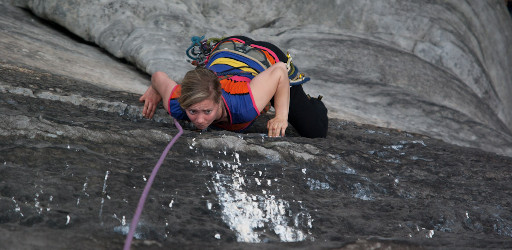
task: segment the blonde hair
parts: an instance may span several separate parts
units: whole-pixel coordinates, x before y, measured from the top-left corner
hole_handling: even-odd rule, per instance
[[[184,109],[186,109],[195,104],[210,98],[216,103],[220,102],[221,96],[221,87],[220,82],[217,76],[213,71],[203,68],[199,67],[186,73],[182,81],[181,86],[181,95],[179,99],[180,106]]]

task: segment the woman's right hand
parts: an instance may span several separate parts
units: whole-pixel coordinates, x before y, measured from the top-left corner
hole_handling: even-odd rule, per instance
[[[268,134],[269,137],[274,137],[285,136],[285,131],[288,126],[288,122],[287,118],[275,115],[277,116],[270,120],[269,120],[267,124]]]
[[[144,102],[144,105],[142,113],[143,117],[150,119],[152,118],[156,110],[156,108],[159,103],[162,99],[162,98],[158,92],[151,86],[146,90],[146,92],[140,97],[139,102]]]

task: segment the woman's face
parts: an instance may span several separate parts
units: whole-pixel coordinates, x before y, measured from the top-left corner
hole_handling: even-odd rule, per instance
[[[189,118],[194,125],[199,129],[203,130],[207,128],[213,121],[220,118],[221,114],[220,103],[216,103],[216,102],[210,99],[206,99],[202,101],[193,105],[186,109],[186,113]]]

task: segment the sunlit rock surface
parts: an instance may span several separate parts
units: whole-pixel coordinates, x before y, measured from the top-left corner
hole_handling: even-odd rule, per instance
[[[330,116],[362,123],[394,128],[426,134],[448,142],[512,156],[512,48],[512,21],[503,0],[476,1],[462,1],[382,0],[377,2],[353,0],[337,1],[277,1],[267,0],[246,2],[189,0],[185,1],[126,1],[122,0],[100,1],[73,0],[69,1],[10,0],[18,5],[29,8],[38,16],[54,21],[86,40],[97,44],[115,56],[132,62],[149,74],[161,69],[178,81],[191,66],[186,63],[185,49],[190,45],[190,36],[203,35],[216,37],[239,34],[273,42],[293,54],[297,65],[314,79],[306,87],[309,93],[324,95]]]
[[[493,248],[504,249],[512,247],[512,169],[512,159],[477,149],[455,146],[424,135],[332,118],[327,139],[308,139],[297,137],[291,128],[286,138],[264,137],[266,116],[246,134],[212,131],[201,133],[187,130],[168,155],[157,176],[143,212],[133,249],[206,248],[230,249],[295,248],[365,248],[388,247],[392,249],[419,248]],[[121,249],[140,195],[155,163],[166,145],[177,132],[166,113],[160,110],[154,120],[142,119],[137,90],[132,83],[146,85],[149,76],[138,73],[134,68],[108,56],[101,50],[79,40],[22,10],[0,4],[0,155],[0,249]],[[340,84],[348,89],[367,84],[368,89],[379,89],[362,80],[356,84]],[[373,52],[376,56],[389,51],[382,48]],[[403,52],[406,59],[421,60]],[[319,88],[321,82],[306,85]],[[452,121],[461,126],[467,123]],[[449,73],[447,79],[455,78]]]

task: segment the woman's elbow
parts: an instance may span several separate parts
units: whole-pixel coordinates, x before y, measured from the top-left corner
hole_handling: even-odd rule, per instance
[[[154,83],[166,81],[170,78],[169,77],[166,73],[161,71],[156,71],[158,72],[153,73],[151,78],[151,82]]]
[[[277,62],[272,66],[273,68],[273,72],[272,72],[279,80],[279,82],[283,81],[280,79],[287,80],[288,78],[288,72],[286,64],[282,62]]]

